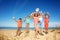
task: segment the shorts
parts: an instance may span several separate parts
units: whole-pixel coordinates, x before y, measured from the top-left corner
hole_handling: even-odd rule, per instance
[[[21,29],[21,27],[18,27],[17,30],[19,33]]]

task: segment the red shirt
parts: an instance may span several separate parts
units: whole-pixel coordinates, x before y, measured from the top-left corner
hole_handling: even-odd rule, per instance
[[[18,20],[17,23],[18,23],[18,27],[22,27],[22,20]]]
[[[44,18],[44,23],[48,23],[49,22],[49,18],[47,17]]]

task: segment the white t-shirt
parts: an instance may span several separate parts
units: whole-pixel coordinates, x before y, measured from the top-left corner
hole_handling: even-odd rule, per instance
[[[39,20],[41,23],[43,19],[43,17],[40,17]]]

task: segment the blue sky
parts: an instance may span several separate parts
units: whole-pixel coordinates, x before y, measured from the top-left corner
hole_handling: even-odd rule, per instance
[[[10,26],[13,27],[14,25],[14,27],[18,25],[17,24],[12,18],[14,15],[17,19],[21,17],[22,18],[24,18],[26,15],[26,17],[31,14],[31,13],[35,11],[36,8],[40,8],[40,11],[43,11],[44,13],[48,11],[50,14],[50,26],[55,25],[53,26],[60,24],[60,1],[58,0],[0,0],[0,27],[4,26],[8,26],[6,27]],[[23,27],[25,25],[23,22]],[[32,24],[29,26],[34,26]]]

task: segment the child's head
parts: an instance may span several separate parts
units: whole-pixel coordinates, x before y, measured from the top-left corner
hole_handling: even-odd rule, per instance
[[[46,12],[46,17],[50,18],[48,17],[50,17],[49,12]]]
[[[47,14],[44,15],[46,16],[44,17],[49,18],[49,15]]]
[[[48,18],[48,15],[46,15],[46,18]]]
[[[30,16],[26,17],[29,18],[30,18]]]
[[[42,16],[42,13],[40,13],[40,16]]]
[[[38,17],[38,13],[37,12],[33,15],[36,17]]]
[[[22,18],[19,18],[19,20],[22,20]]]
[[[30,16],[27,17],[30,18]]]
[[[43,16],[45,14],[41,13],[40,12],[39,16]]]

